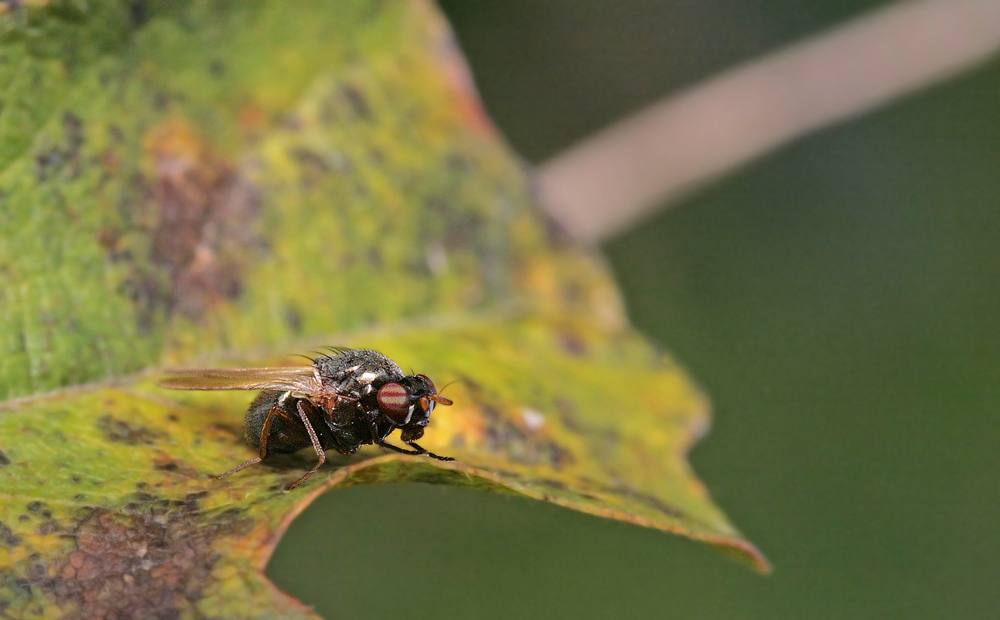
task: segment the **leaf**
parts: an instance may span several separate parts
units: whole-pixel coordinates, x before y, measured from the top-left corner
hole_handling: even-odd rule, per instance
[[[312,498],[330,488],[366,483],[424,481],[520,494],[706,541],[765,571],[767,561],[726,520],[688,468],[683,455],[708,427],[708,403],[680,369],[628,328],[613,284],[601,263],[546,222],[532,205],[528,179],[485,121],[442,21],[428,4],[414,2],[245,3],[32,3],[0,11],[0,352],[0,540],[0,613],[10,617],[316,617],[273,587],[261,571],[285,527]],[[300,363],[275,352],[302,353],[326,344],[372,347],[444,384],[455,406],[437,410],[422,445],[457,459],[444,463],[369,449],[324,468],[302,489],[282,494],[316,455],[279,457],[218,482],[212,477],[253,456],[239,439],[249,393],[166,392],[153,385],[157,365],[233,366]]]

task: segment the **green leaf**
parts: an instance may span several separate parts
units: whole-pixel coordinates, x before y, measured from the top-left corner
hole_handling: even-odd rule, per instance
[[[514,493],[703,540],[765,571],[762,555],[731,526],[690,471],[683,455],[708,427],[708,404],[684,372],[627,327],[616,291],[600,260],[570,242],[534,208],[525,174],[484,119],[443,22],[428,4],[416,2],[243,3],[39,2],[0,10],[0,395],[0,611],[11,617],[316,617],[274,588],[261,572],[284,528],[314,496],[336,486],[418,480]],[[444,463],[369,449],[324,468],[301,490],[280,492],[314,462],[314,453],[275,458],[218,482],[213,477],[254,455],[240,442],[241,419],[252,394],[169,392],[155,387],[155,368],[167,365],[251,366],[302,363],[282,356],[330,344],[373,348],[449,387],[455,406],[437,409],[422,445],[457,459]]]

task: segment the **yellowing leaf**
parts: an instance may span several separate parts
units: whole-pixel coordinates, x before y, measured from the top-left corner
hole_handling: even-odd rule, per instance
[[[248,3],[36,3],[0,12],[0,355],[0,530],[0,614],[14,618],[101,617],[316,617],[273,587],[261,571],[286,525],[315,495],[329,488],[376,482],[423,481],[516,493],[706,541],[764,570],[767,562],[727,521],[689,470],[683,455],[708,427],[707,402],[682,371],[628,328],[614,287],[599,260],[572,244],[534,209],[524,174],[483,119],[441,20],[427,4],[415,2]],[[177,364],[231,366],[302,363],[280,357],[328,344],[373,348],[434,379],[456,405],[437,409],[422,444],[457,461],[445,463],[369,449],[324,468],[300,490],[280,492],[314,462],[314,453],[275,458],[218,482],[216,475],[253,456],[239,435],[250,393],[167,392],[154,386],[155,367]]]

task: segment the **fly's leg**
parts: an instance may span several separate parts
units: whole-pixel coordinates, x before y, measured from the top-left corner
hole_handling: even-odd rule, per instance
[[[255,457],[222,474],[216,476],[216,480],[220,480],[238,472],[247,467],[261,462],[263,458],[259,457]]]
[[[270,434],[271,425],[271,421],[275,411],[276,407],[272,407],[268,412],[262,427],[259,452],[260,456],[243,463],[232,469],[215,477],[218,481],[233,474],[238,472],[247,467],[261,462],[267,455],[267,447]]]
[[[326,456],[318,437],[309,420],[304,408],[304,400],[300,400],[296,403],[299,416],[304,425],[319,459],[315,466],[299,479],[285,488],[284,491],[288,492],[303,483],[315,473],[326,461]]]
[[[403,454],[414,455],[423,455],[441,461],[454,461],[454,458],[441,456],[428,451],[412,441],[405,442],[414,450],[407,450],[382,441],[377,444],[380,446]]]

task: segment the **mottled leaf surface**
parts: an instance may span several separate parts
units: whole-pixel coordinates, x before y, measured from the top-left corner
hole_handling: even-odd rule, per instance
[[[766,560],[731,526],[690,471],[683,455],[708,427],[707,402],[681,370],[627,327],[615,289],[599,260],[573,245],[538,215],[523,171],[485,121],[446,30],[431,6],[415,2],[41,2],[0,5],[0,354],[0,564],[0,616],[18,618],[316,617],[273,587],[261,572],[284,528],[312,497],[334,486],[419,480],[519,494],[704,540],[762,569]],[[303,363],[289,356],[328,344],[376,348],[444,386],[456,405],[436,410],[423,445],[457,459],[445,464],[368,449],[350,459],[337,457],[300,491],[281,493],[316,457],[303,450],[218,482],[211,477],[253,456],[240,440],[241,419],[252,394],[169,392],[154,387],[155,368],[170,364],[232,366]]]

